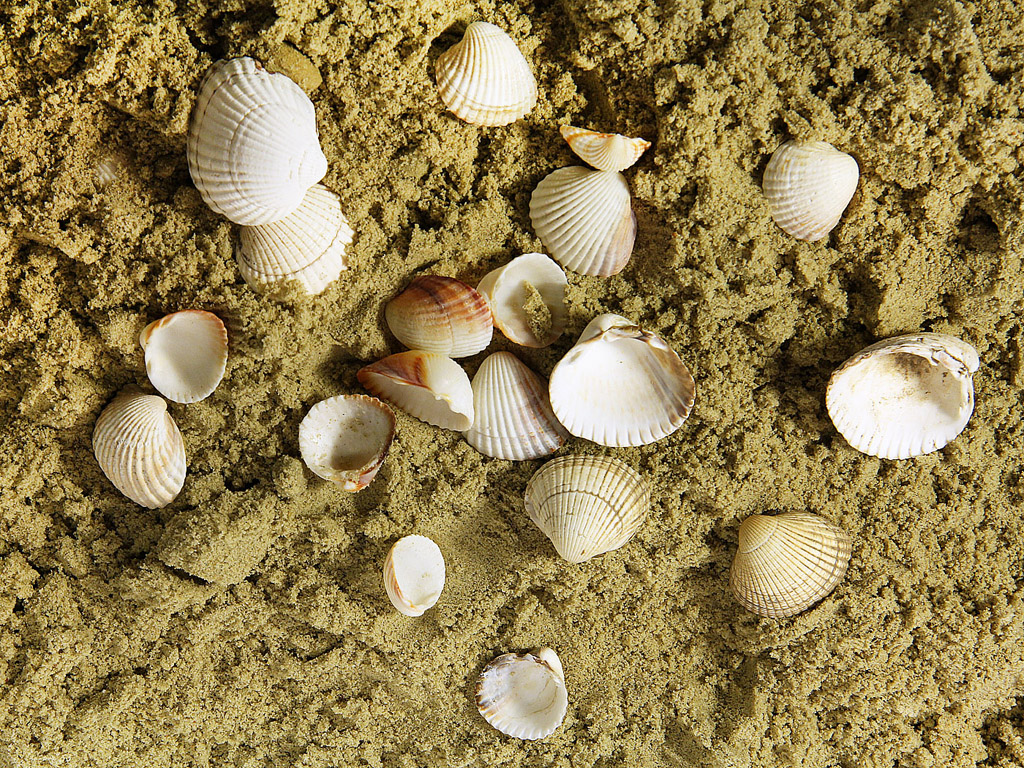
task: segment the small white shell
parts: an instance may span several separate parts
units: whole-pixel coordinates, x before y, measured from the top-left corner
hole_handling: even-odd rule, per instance
[[[147,325],[140,335],[140,344],[144,350],[147,373],[153,386],[168,399],[180,403],[192,403],[204,399],[216,389],[224,375],[228,352],[228,338],[223,322],[214,314],[200,310],[186,310],[173,313]]]
[[[574,153],[597,170],[619,172],[631,167],[650,146],[650,142],[640,138],[632,138],[617,134],[601,133],[568,125],[561,125],[560,132]]]
[[[399,407],[418,419],[442,428],[463,431],[472,426],[474,417],[473,393],[470,381],[464,370],[452,360],[440,354],[414,350],[392,355],[357,371],[357,379],[367,390]]]
[[[396,422],[394,414],[386,404],[375,398],[362,395],[341,395],[318,402],[308,412],[299,425],[299,446],[302,457],[308,468],[318,476],[335,483],[347,492],[356,492],[367,486],[374,478],[383,463],[395,434]]]
[[[626,180],[620,173],[591,170],[579,165],[556,170],[542,180],[532,194],[530,204],[530,217],[535,231],[555,259],[567,269],[585,275],[608,276],[616,274],[624,268],[630,259],[636,235],[636,219],[631,207],[631,198]]]
[[[411,535],[402,538],[393,545],[385,562],[383,574],[385,590],[395,608],[404,615],[416,618],[435,605],[443,589],[445,581],[445,561],[437,544],[425,536]]]
[[[292,212],[300,205],[307,190],[327,173],[327,161],[320,148],[313,104],[299,86],[284,75],[269,73],[249,57],[217,61],[203,78],[189,127],[187,150],[190,174],[203,199],[211,209],[236,223],[249,226],[277,221]]]
[[[167,404],[161,397],[122,391],[101,413],[94,428],[93,437],[94,454],[104,474],[120,492],[137,503],[150,509],[163,507],[172,502],[182,488],[186,474],[186,456],[181,433],[167,410]]]
[[[561,662],[551,648],[541,648],[525,654],[508,653],[496,658],[485,667],[478,680],[476,690],[476,700],[479,711],[488,723],[504,734],[527,740],[541,739],[551,734],[561,725],[567,709],[568,699]]]
[[[835,227],[854,194],[859,180],[859,168],[855,159],[824,141],[788,141],[777,149],[766,166],[763,177],[763,191],[775,222],[783,231],[800,240],[815,241],[822,239]]]
[[[500,126],[508,124],[527,114],[537,102],[537,85],[528,63],[512,38],[497,26],[484,22],[474,22],[469,24],[461,41],[439,56],[436,63],[435,72],[441,99],[456,116],[469,123],[484,126]]]
[[[545,347],[554,342],[564,330],[567,313],[565,299],[567,280],[563,271],[552,259],[541,253],[527,253],[487,274],[476,288],[490,305],[494,323],[512,342],[529,347]],[[547,320],[546,327],[533,327],[527,307],[534,298],[539,298],[546,309]]]
[[[391,331],[400,342],[411,349],[437,353],[454,358],[474,355],[486,348],[491,341],[493,330],[491,313],[487,300],[474,288],[456,279],[435,275],[426,275],[415,278],[404,291],[389,301],[385,308],[385,319]]]
[[[953,336],[935,333],[919,333],[890,338],[869,346],[849,359],[831,375],[826,396],[826,408],[836,428],[856,450],[881,458],[902,459],[928,453],[942,448],[966,427],[974,408],[973,373],[980,367],[978,353],[971,345]]]

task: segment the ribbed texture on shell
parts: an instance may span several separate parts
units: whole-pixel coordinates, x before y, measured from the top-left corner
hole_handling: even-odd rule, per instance
[[[544,649],[537,653],[505,654],[496,658],[485,667],[477,682],[476,699],[478,709],[487,722],[504,734],[522,739],[535,740],[548,736],[560,726],[567,710],[568,696],[560,663],[551,649]]]
[[[529,253],[518,257],[487,274],[479,284],[478,289],[490,305],[494,323],[508,339],[520,345],[537,348],[547,346],[559,338],[565,327],[567,312],[565,301],[567,280],[564,272],[552,259],[541,253]],[[534,291],[548,311],[549,327],[539,334],[530,324],[526,306]]]
[[[631,138],[618,134],[602,133],[563,124],[560,128],[560,133],[577,156],[597,170],[613,172],[620,172],[634,165],[640,157],[650,146],[650,142],[640,138]]]
[[[268,73],[249,57],[215,62],[202,81],[190,124],[187,147],[190,174],[204,201],[216,212],[239,224],[250,226],[279,220],[299,207],[307,190],[327,173],[327,162],[320,148],[313,105],[301,88],[284,75]]]
[[[224,376],[228,352],[228,338],[224,324],[215,314],[201,310],[184,310],[166,316],[148,325],[140,336],[140,344],[144,350],[147,373],[152,384],[162,395],[177,403],[193,403],[204,399],[214,391]]]
[[[425,536],[410,535],[402,538],[393,545],[386,559],[383,572],[385,590],[394,607],[404,615],[416,618],[435,605],[443,589],[445,581],[445,565],[442,553],[437,544]]]
[[[152,509],[165,506],[173,501],[182,488],[186,474],[186,459],[183,439],[162,398],[152,395],[121,393],[101,413],[94,428],[93,437],[94,454],[103,473],[120,492],[138,504]]]
[[[386,404],[375,398],[362,395],[341,395],[318,402],[309,411],[300,423],[298,440],[301,455],[305,464],[317,476],[335,483],[347,492],[356,492],[367,486],[374,478],[386,457],[395,433],[396,425],[395,415]]]
[[[744,607],[760,615],[775,618],[791,616],[806,610],[829,594],[845,574],[851,554],[851,537],[841,529],[819,516],[809,513],[785,513],[776,516],[755,515],[748,517],[740,527],[738,549],[730,571],[730,588]]]
[[[391,331],[400,342],[411,349],[438,353],[453,358],[458,358],[473,355],[485,349],[491,341],[493,330],[491,311],[487,300],[471,286],[450,277],[428,275],[415,278],[404,291],[391,300],[385,307],[385,319]]]
[[[581,274],[599,276],[609,276],[619,273],[630,260],[636,233],[636,219],[631,207],[631,199],[627,182],[620,173],[589,170],[578,165],[556,170],[542,180],[532,194],[530,204],[530,218],[535,231],[555,259],[566,268]]]
[[[500,126],[508,124],[527,114],[537,102],[537,85],[528,63],[514,41],[500,28],[485,22],[474,22],[469,25],[461,41],[439,56],[435,68],[436,78],[441,99],[456,116],[469,123],[484,126]]]
[[[461,432],[469,428],[474,421],[473,392],[469,378],[461,366],[445,356],[435,353],[413,350],[389,356],[357,371],[357,379],[370,392],[390,402],[415,417],[432,425]]]

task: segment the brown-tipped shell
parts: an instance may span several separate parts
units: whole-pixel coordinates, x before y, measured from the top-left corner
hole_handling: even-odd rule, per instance
[[[619,134],[603,133],[562,124],[559,131],[574,153],[594,168],[603,171],[620,172],[634,165],[643,153],[651,146],[649,142],[641,138],[631,138]]]
[[[392,547],[386,559],[383,574],[385,590],[394,607],[404,615],[416,618],[435,605],[444,587],[446,571],[443,556],[437,544],[427,537],[418,535],[408,535],[397,541]]]
[[[308,412],[299,425],[299,446],[302,457],[308,468],[321,478],[336,483],[345,491],[356,492],[367,486],[373,479],[383,463],[395,434],[396,424],[395,415],[386,404],[375,398],[362,395],[342,395],[318,402]]]
[[[567,281],[564,271],[548,256],[538,253],[527,253],[488,273],[480,282],[477,289],[490,305],[495,326],[511,341],[524,346],[537,348],[548,346],[560,337],[565,327],[567,312],[565,300]],[[530,312],[530,303],[536,301],[544,322],[537,322]]]
[[[454,278],[434,275],[416,277],[404,291],[392,299],[385,307],[385,319],[392,332],[400,342],[411,349],[437,353],[454,359],[474,355],[487,347],[493,335],[492,315],[486,299],[474,288]]]
[[[224,376],[228,353],[228,338],[224,324],[215,314],[202,310],[185,310],[170,314],[146,326],[140,336],[140,344],[144,350],[147,373],[152,384],[163,395],[176,403],[192,403],[204,399],[214,391]]]
[[[472,386],[466,373],[456,362],[440,354],[414,350],[392,355],[357,371],[357,379],[370,392],[390,402],[418,419],[442,428],[463,431],[472,426],[474,415]]]
[[[509,653],[498,657],[486,666],[478,680],[476,690],[476,703],[481,714],[494,728],[507,735],[528,740],[544,738],[552,733],[561,725],[567,709],[568,698],[562,665],[555,651],[550,648],[540,648],[524,654]]]

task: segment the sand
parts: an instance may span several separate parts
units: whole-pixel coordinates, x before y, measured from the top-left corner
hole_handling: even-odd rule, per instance
[[[1024,249],[1024,11],[1009,0],[840,4],[690,2],[418,3],[81,3],[0,3],[0,317],[0,766],[239,766],[686,766],[1019,766],[1024,764],[1024,577],[1021,260]],[[628,174],[640,230],[631,264],[615,278],[569,276],[567,333],[549,349],[525,350],[495,339],[545,376],[594,314],[617,311],[664,337],[695,374],[698,398],[690,419],[671,437],[645,448],[607,449],[575,439],[561,451],[616,455],[641,471],[653,489],[650,518],[629,545],[579,566],[562,562],[524,513],[521,492],[541,461],[518,463],[483,458],[460,437],[398,413],[399,432],[379,477],[353,496],[313,476],[298,458],[297,424],[315,401],[359,388],[357,368],[399,348],[382,321],[383,304],[417,274],[445,274],[472,282],[517,254],[543,248],[528,222],[528,194],[549,171],[574,162],[557,129],[561,121],[648,138],[654,146]],[[260,296],[243,283],[233,259],[234,227],[204,206],[186,170],[185,134],[199,79],[214,59],[252,54],[311,89],[329,175],[355,231],[350,270],[318,298],[288,288]],[[844,358],[881,337],[922,329],[958,334],[980,350],[976,412],[965,432],[939,453],[898,463],[859,455],[836,433],[824,409],[824,384]],[[184,435],[190,468],[183,492],[168,508],[147,511],[117,493],[92,458],[91,429],[102,407],[129,383],[151,392],[136,336],[148,322],[185,307],[216,311],[230,326],[228,374],[210,399],[170,409]],[[843,526],[855,539],[849,573],[832,596],[799,617],[770,621],[743,611],[726,587],[739,521],[756,512],[812,510]],[[537,74],[541,100],[525,119],[495,130],[464,125],[442,109],[433,84],[433,60],[477,17],[511,32]],[[823,243],[798,243],[773,226],[759,186],[769,154],[789,137],[824,139],[853,154],[863,170],[858,191],[838,228]],[[541,645],[555,647],[565,667],[570,709],[560,730],[535,744],[504,737],[482,720],[472,700],[475,677],[492,657]],[[445,553],[449,581],[437,606],[418,620],[394,612],[381,586],[380,568],[391,543],[410,532],[431,536]]]

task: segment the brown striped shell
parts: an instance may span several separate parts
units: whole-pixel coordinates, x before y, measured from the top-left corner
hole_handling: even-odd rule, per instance
[[[454,358],[471,356],[483,350],[490,342],[493,332],[492,316],[487,300],[474,288],[454,278],[436,275],[427,275],[415,278],[404,291],[392,299],[385,307],[385,319],[392,332],[400,342],[411,349],[432,352]]]

